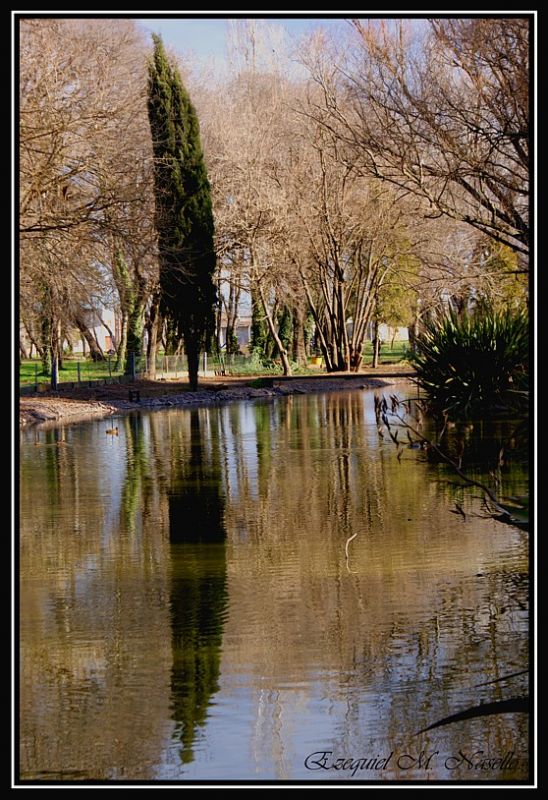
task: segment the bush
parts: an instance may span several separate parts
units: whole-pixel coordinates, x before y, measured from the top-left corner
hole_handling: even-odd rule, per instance
[[[528,318],[525,312],[479,310],[472,314],[457,315],[453,311],[441,319],[429,321],[416,341],[415,352],[409,354],[409,359],[416,369],[418,383],[426,393],[433,410],[446,412],[453,417],[504,410],[525,410],[528,398]]]

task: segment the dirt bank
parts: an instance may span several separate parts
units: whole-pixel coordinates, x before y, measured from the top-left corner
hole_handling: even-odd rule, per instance
[[[145,381],[129,385],[111,385],[70,391],[70,397],[62,392],[39,396],[29,396],[20,398],[20,426],[25,427],[32,424],[52,423],[69,419],[73,422],[99,416],[108,416],[122,411],[158,409],[172,407],[201,407],[218,405],[230,402],[290,395],[364,388],[379,388],[410,380],[403,374],[391,375],[387,372],[381,376],[359,375],[333,378],[325,377],[299,378],[289,381],[278,381],[274,378],[269,386],[253,386],[249,380],[227,379],[220,383],[206,384],[196,392],[188,391],[186,383],[173,382]],[[130,390],[138,390],[140,394],[139,401],[129,401]]]

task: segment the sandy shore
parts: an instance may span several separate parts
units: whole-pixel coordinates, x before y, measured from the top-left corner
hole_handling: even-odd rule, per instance
[[[386,387],[396,383],[408,382],[409,378],[401,375],[393,376],[388,373],[381,376],[359,375],[343,378],[309,378],[297,379],[287,382],[274,380],[272,386],[259,388],[227,382],[222,384],[205,386],[197,391],[177,391],[177,384],[142,384],[134,384],[133,388],[140,389],[141,397],[139,402],[128,401],[128,386],[113,392],[99,391],[87,392],[87,397],[73,396],[67,397],[60,394],[41,396],[28,396],[20,398],[20,426],[70,421],[77,422],[93,417],[103,417],[124,411],[159,409],[173,407],[202,407],[219,405],[231,402],[300,394]]]

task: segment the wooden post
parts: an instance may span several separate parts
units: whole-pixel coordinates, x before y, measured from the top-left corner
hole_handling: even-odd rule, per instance
[[[81,382],[81,365],[79,361],[77,363],[77,380],[79,386]]]

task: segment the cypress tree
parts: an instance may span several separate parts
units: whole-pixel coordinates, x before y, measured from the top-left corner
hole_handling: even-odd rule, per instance
[[[189,380],[193,388],[197,387],[200,350],[208,346],[214,330],[214,312],[216,293],[213,277],[215,269],[214,230],[210,186],[203,157],[197,115],[176,67],[169,62],[160,37],[153,34],[154,53],[149,66],[148,108],[155,163],[155,199],[160,265],[160,309],[172,334],[168,343],[173,350],[182,336],[188,360]]]

